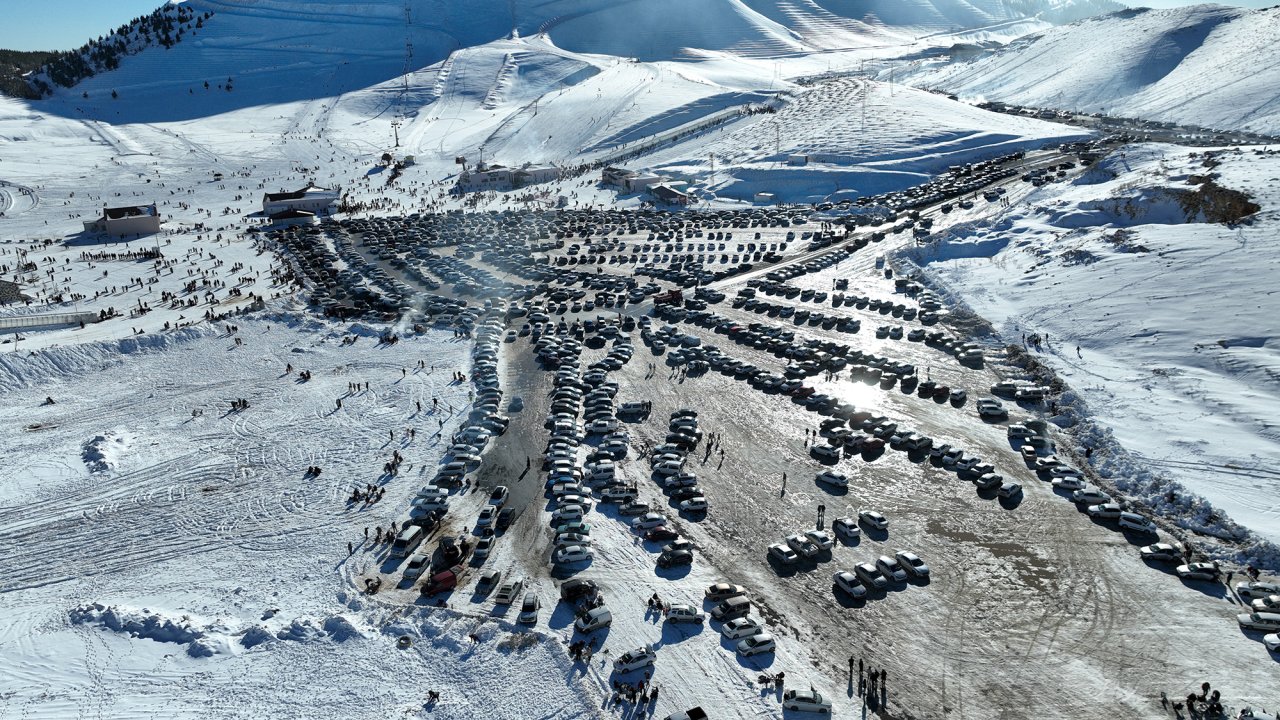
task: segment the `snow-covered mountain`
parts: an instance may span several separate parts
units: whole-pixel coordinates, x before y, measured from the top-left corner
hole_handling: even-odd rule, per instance
[[[968,96],[1019,104],[1139,117],[1219,128],[1234,128],[1265,132],[1280,132],[1280,50],[1273,40],[1280,35],[1280,7],[1257,10],[1208,5],[1159,10],[1136,9],[1095,17],[1020,39],[994,54],[968,62],[922,69],[912,81]]]
[[[202,21],[170,48],[158,45],[121,59],[117,69],[90,77],[71,88],[55,88],[57,96],[94,100],[115,90],[123,99],[141,89],[173,91],[166,103],[150,103],[142,118],[136,104],[119,118],[155,121],[197,116],[203,111],[332,96],[377,84],[443,62],[455,53],[515,38],[542,35],[554,47],[578,53],[615,56],[648,61],[701,58],[713,53],[745,58],[786,57],[815,51],[900,46],[899,55],[969,30],[1006,40],[1068,20],[1118,8],[1111,0],[894,0],[511,0],[505,4],[482,0],[376,0],[358,3],[341,0],[188,0],[182,5]],[[194,106],[178,95],[202,95],[230,81],[234,89],[212,107],[206,101]]]

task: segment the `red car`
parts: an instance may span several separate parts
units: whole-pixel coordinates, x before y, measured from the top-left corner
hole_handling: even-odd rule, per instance
[[[678,533],[664,526],[659,526],[649,530],[644,534],[644,538],[649,541],[660,541],[673,540],[679,537]]]

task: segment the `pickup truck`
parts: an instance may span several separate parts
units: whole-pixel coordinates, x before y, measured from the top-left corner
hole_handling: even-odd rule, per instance
[[[667,716],[664,720],[706,720],[708,717],[705,711],[699,706],[682,712],[678,712]]]
[[[457,585],[463,574],[464,568],[459,565],[433,575],[423,586],[420,593],[424,596],[429,596],[454,589]]]

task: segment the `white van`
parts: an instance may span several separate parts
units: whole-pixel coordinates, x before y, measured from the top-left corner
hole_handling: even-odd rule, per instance
[[[415,525],[411,525],[401,530],[393,544],[391,551],[392,556],[397,557],[405,557],[414,552],[422,542],[425,536],[425,532],[422,526]]]
[[[609,627],[612,622],[612,614],[607,608],[599,607],[591,610],[576,620],[574,624],[575,629],[580,633],[589,633],[602,628]]]

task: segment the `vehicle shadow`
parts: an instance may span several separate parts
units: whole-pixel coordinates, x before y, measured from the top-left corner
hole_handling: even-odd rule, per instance
[[[832,590],[836,603],[842,607],[848,609],[856,609],[865,607],[871,595],[861,598],[855,598],[841,589],[834,583],[832,583]]]

